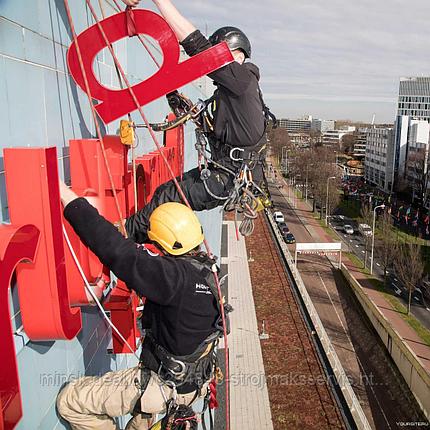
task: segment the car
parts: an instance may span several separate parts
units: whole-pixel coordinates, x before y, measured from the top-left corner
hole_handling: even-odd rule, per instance
[[[343,229],[346,234],[350,234],[350,235],[354,234],[354,230],[352,226],[347,224],[343,226]]]
[[[273,214],[273,219],[274,217],[275,222],[279,223],[278,224],[282,222],[285,222],[284,215],[279,211],[275,211]]]
[[[368,224],[362,223],[363,224],[359,224],[358,227],[359,232],[364,236],[371,237],[372,235],[372,230],[370,226]]]
[[[288,232],[289,232],[289,230],[288,225],[284,222],[280,222],[278,225],[278,229],[279,229],[281,233],[285,231]]]
[[[423,294],[420,288],[415,288],[415,289],[412,293],[412,299],[416,302],[421,305],[425,305],[424,304]]]
[[[287,244],[292,244],[296,242],[294,235],[290,232],[285,232],[287,233],[283,234],[284,240]]]

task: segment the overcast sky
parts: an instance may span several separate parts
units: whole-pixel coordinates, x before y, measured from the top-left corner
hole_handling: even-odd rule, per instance
[[[307,114],[326,119],[348,119],[368,121],[376,114],[376,122],[392,122],[395,116],[399,77],[404,76],[430,76],[430,0],[219,0],[176,0],[175,5],[201,30],[211,32],[223,25],[233,25],[242,29],[250,38],[253,49],[253,60],[261,69],[261,85],[267,103],[279,117],[300,117]]]

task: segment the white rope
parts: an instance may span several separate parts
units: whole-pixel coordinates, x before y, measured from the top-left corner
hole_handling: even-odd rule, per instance
[[[85,275],[78,259],[74,251],[66,231],[66,230],[63,224],[63,233],[71,253],[74,261],[77,267],[84,282],[86,288],[89,293],[92,297],[106,320],[111,327],[120,338],[128,347],[134,354],[138,360],[140,359],[139,355],[136,353],[127,341],[112,322],[106,313],[106,312],[90,285]]]

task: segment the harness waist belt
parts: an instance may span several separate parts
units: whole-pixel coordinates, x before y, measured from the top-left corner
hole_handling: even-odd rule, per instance
[[[199,347],[195,353],[185,356],[175,356],[171,354],[154,340],[151,334],[147,334],[145,338],[144,346],[147,351],[149,349],[156,361],[150,368],[167,384],[176,385],[178,393],[185,393],[200,389],[203,384],[210,379],[213,370],[215,341],[206,344],[206,346],[203,350]]]

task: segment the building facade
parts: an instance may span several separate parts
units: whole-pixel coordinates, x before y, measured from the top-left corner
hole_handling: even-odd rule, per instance
[[[343,136],[347,134],[351,134],[355,131],[355,127],[350,126],[343,129],[335,130],[328,130],[323,134],[322,138],[322,142],[324,146],[335,146],[339,147],[340,150],[341,148],[341,144]]]
[[[400,79],[398,105],[398,115],[400,116],[404,115],[428,121],[430,121],[430,77],[402,77]]]
[[[353,149],[353,157],[360,159],[364,159],[366,153],[367,135],[368,129],[366,128],[360,128],[355,134],[355,139]]]
[[[406,175],[406,165],[407,159],[410,128],[412,121],[419,120],[430,122],[430,77],[401,77],[399,85],[399,93],[397,107],[397,115],[395,123],[395,134],[394,138],[395,142],[395,181],[397,189],[405,179]]]
[[[424,205],[429,206],[430,202],[428,198],[430,190],[429,157],[430,125],[426,120],[412,120],[409,127],[408,142],[408,150],[405,171],[405,182],[412,192],[412,196],[413,200],[418,199],[423,201]]]
[[[313,119],[312,118],[311,129],[315,131],[323,134],[328,131],[334,130],[335,128],[335,121],[333,120]]]
[[[392,189],[394,178],[394,157],[395,153],[393,136],[394,136],[393,128],[370,128],[367,133],[365,163],[365,177],[366,181],[376,186],[384,192],[390,192]]]
[[[0,148],[0,222],[7,225],[10,221],[2,149],[20,147],[38,148],[55,147],[57,151],[59,175],[64,179],[70,178],[69,139],[91,139],[96,135],[87,96],[75,84],[68,71],[66,56],[71,40],[71,32],[63,2],[46,0],[21,2],[6,0],[0,2],[0,122],[2,133]],[[62,429],[67,427],[57,414],[55,404],[57,394],[64,383],[79,376],[101,374],[110,370],[118,370],[136,365],[137,359],[131,354],[111,354],[112,340],[111,330],[95,306],[81,307],[82,328],[77,336],[70,340],[30,341],[23,324],[17,284],[13,281],[8,299],[23,409],[23,415],[15,429]],[[142,81],[155,71],[154,64],[141,45],[128,37],[115,43],[115,50],[132,84]],[[221,210],[199,212],[207,239],[214,253],[219,255],[221,236]],[[120,88],[110,53],[105,49],[98,54],[94,63],[95,75],[105,87]],[[78,34],[93,24],[90,11],[84,2],[71,2],[71,11]],[[185,151],[184,158],[186,170],[197,165],[197,154],[194,148],[194,127],[188,124],[185,128]],[[142,107],[152,123],[162,120],[170,110],[164,98]],[[185,87],[184,92],[193,100],[207,98],[205,78]],[[138,128],[139,143],[135,153],[142,155],[155,150],[147,131]],[[116,13],[112,2],[93,2],[97,15]],[[103,134],[117,134],[119,120],[107,125],[101,125]],[[163,60],[158,48],[152,51],[158,61]],[[142,120],[133,112],[132,119],[138,123]],[[120,419],[119,428],[124,428],[125,422]],[[21,169],[25,178],[25,166],[16,166]],[[28,182],[28,192],[32,191],[32,184]],[[34,284],[35,290],[41,286]],[[2,340],[0,348],[5,348]]]
[[[311,129],[312,121],[312,116],[307,116],[300,119],[278,119],[278,126],[281,128],[286,128],[289,133],[295,133],[304,132],[309,133]]]

